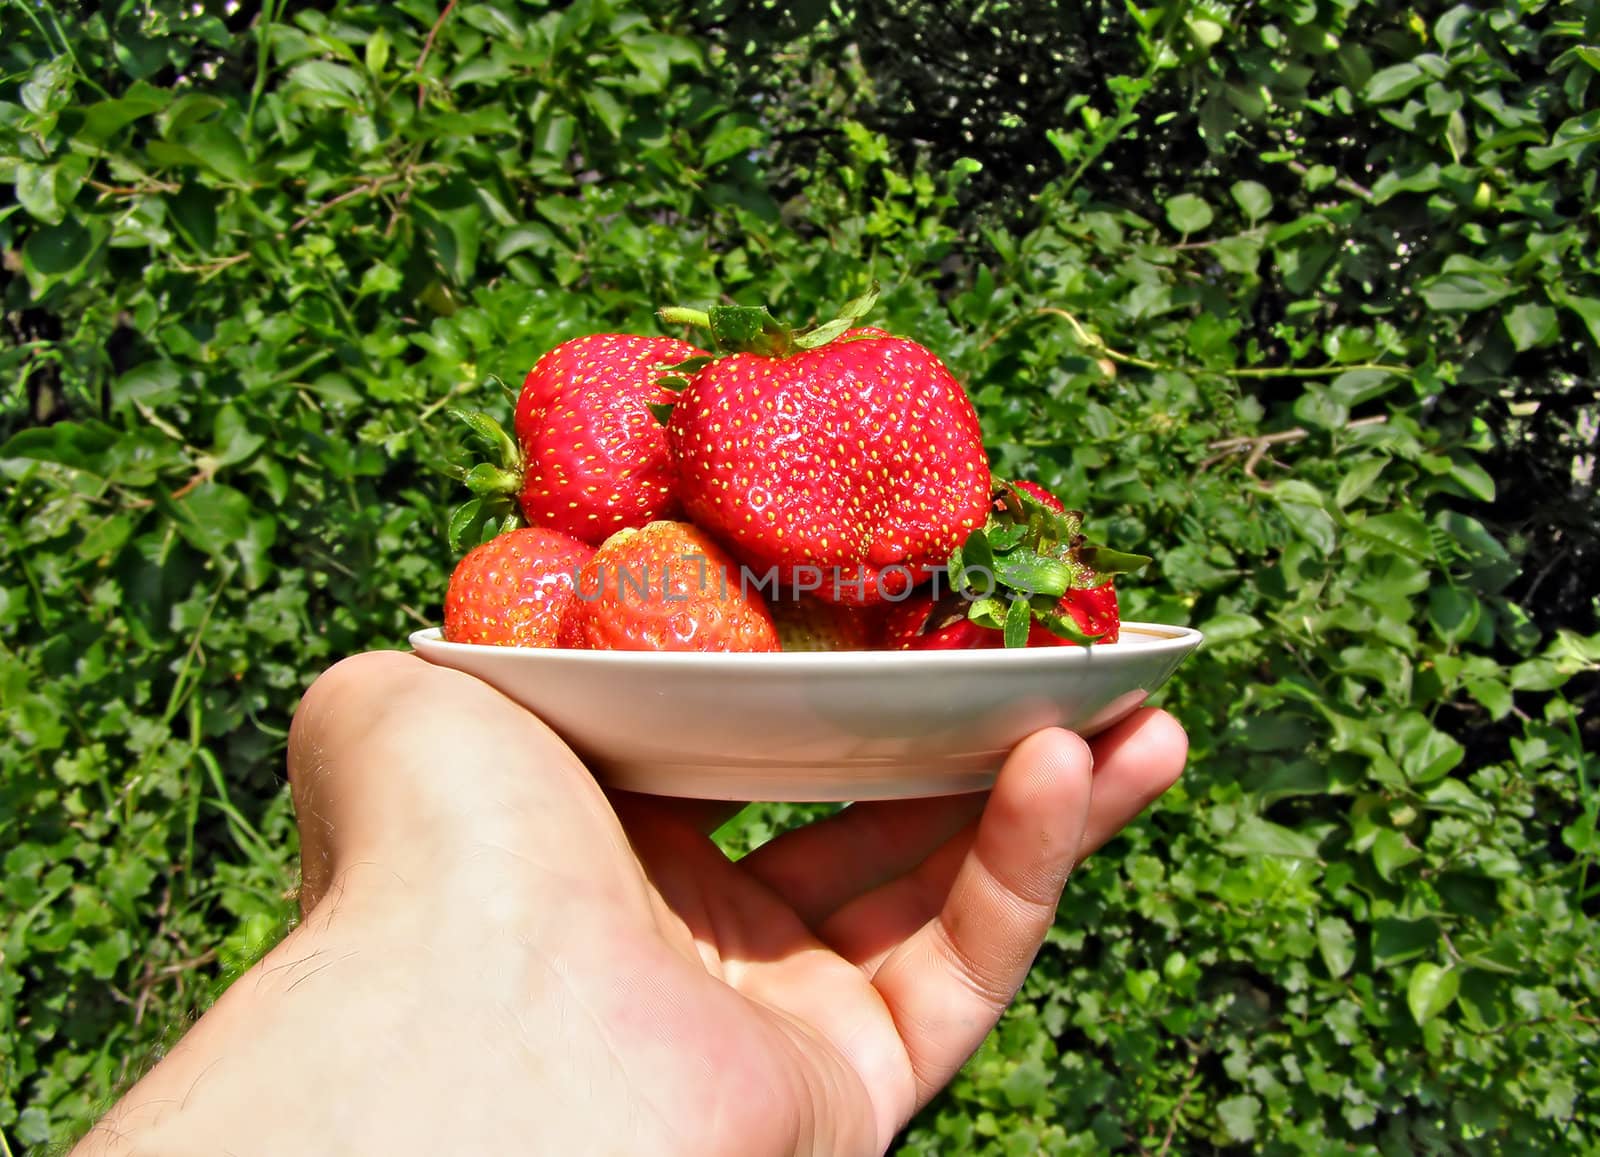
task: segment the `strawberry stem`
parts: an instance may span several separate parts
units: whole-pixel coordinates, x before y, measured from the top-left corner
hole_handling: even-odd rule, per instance
[[[796,332],[779,323],[765,307],[721,305],[702,311],[684,307],[668,307],[658,310],[657,317],[666,325],[689,325],[709,329],[719,353],[747,352],[770,357],[786,357],[798,351],[815,349],[838,339],[869,314],[877,302],[878,288],[875,282],[867,293],[847,303],[836,319]]]
[[[706,312],[683,307],[667,307],[659,310],[657,316],[666,325],[686,325],[709,329],[711,324],[709,316]]]

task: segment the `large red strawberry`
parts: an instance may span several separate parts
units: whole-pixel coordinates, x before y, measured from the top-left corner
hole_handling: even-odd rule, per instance
[[[965,391],[935,355],[913,341],[850,328],[872,305],[872,296],[847,306],[844,318],[798,335],[779,327],[764,310],[722,306],[707,312],[663,310],[665,321],[709,324],[721,353],[695,375],[671,409],[667,441],[678,472],[678,493],[688,517],[723,540],[736,557],[757,574],[774,573],[785,596],[809,590],[832,601],[868,604],[909,589],[933,571],[986,518],[990,501],[990,475],[977,415]]]
[[[538,528],[521,528],[504,533],[468,552],[456,566],[449,581],[445,601],[443,636],[448,642],[539,647],[555,647],[561,619],[573,597],[576,576],[594,553],[593,548],[559,532]]]
[[[619,531],[604,542],[579,575],[579,585],[560,625],[559,645],[578,649],[650,651],[778,651],[778,636],[763,599],[724,550],[698,528],[683,522],[659,521]]]
[[[461,541],[470,541],[486,521],[492,529],[505,526],[517,511],[528,525],[553,528],[596,546],[618,529],[640,526],[676,512],[666,434],[649,407],[669,401],[673,394],[659,383],[670,368],[703,355],[695,347],[678,339],[607,333],[572,339],[548,351],[526,376],[514,413],[514,442],[485,414],[462,415],[492,448],[499,461],[475,467],[465,478],[477,497],[453,529]]]
[[[639,527],[673,512],[672,471],[665,432],[648,407],[669,401],[672,393],[659,384],[665,368],[702,355],[695,347],[673,338],[604,334],[565,342],[542,357],[525,380],[515,415],[515,429],[525,460],[520,506],[529,524],[550,526],[597,545],[624,527]]]

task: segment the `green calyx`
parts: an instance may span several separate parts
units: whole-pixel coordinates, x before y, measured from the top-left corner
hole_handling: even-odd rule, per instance
[[[1006,647],[1025,647],[1031,624],[1036,621],[1057,636],[1087,646],[1099,637],[1084,632],[1071,617],[1057,610],[1062,597],[1068,590],[1096,588],[1116,574],[1137,572],[1152,561],[1150,557],[1121,552],[1087,540],[1082,532],[1084,517],[1081,511],[1056,512],[1007,482],[998,482],[992,495],[994,508],[984,526],[973,531],[947,562],[951,590],[968,600],[967,617],[980,626],[1004,631]]]
[[[473,496],[452,511],[446,531],[451,550],[459,554],[523,524],[517,500],[523,483],[523,463],[521,449],[493,418],[481,412],[450,409],[449,413],[468,427],[470,439],[480,444],[485,459],[466,467],[453,467],[451,472],[463,482]]]
[[[875,282],[867,293],[847,303],[837,318],[797,332],[779,323],[765,307],[723,305],[704,310],[670,306],[659,310],[657,316],[665,325],[688,325],[709,329],[717,354],[750,353],[778,359],[835,342],[868,315],[876,304],[880,289]],[[656,383],[674,392],[686,389],[695,374],[717,359],[701,355],[664,368]],[[657,403],[647,407],[662,425],[669,423],[673,403]]]
[[[800,331],[793,331],[775,319],[765,307],[722,305],[704,311],[678,307],[663,308],[657,312],[660,319],[666,325],[689,325],[709,329],[718,353],[755,353],[763,356],[782,357],[817,348],[836,340],[866,317],[876,305],[880,289],[875,283],[867,293],[847,303],[837,318]]]

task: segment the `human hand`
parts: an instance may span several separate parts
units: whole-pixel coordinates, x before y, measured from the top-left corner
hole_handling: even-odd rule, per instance
[[[304,921],[239,981],[82,1144],[80,1154],[595,1153],[719,1155],[878,1153],[977,1048],[1015,994],[1052,920],[1067,873],[1174,782],[1186,754],[1186,738],[1170,716],[1146,710],[1088,745],[1064,731],[1043,731],[1017,746],[990,794],[856,805],[730,863],[704,833],[711,805],[603,792],[573,754],[532,715],[473,678],[392,652],[341,662],[309,690],[291,732],[289,767],[302,836]]]

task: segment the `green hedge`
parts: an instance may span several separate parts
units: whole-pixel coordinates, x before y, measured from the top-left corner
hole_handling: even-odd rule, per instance
[[[14,1148],[58,1143],[279,932],[292,911],[295,841],[280,765],[289,714],[318,669],[435,620],[449,564],[442,526],[463,449],[449,405],[508,411],[507,386],[549,345],[596,328],[654,329],[653,307],[732,296],[804,321],[881,280],[881,322],[943,353],[977,397],[996,470],[1039,478],[1086,507],[1108,540],[1159,556],[1124,596],[1130,616],[1200,625],[1209,640],[1164,698],[1193,734],[1193,768],[1156,811],[1077,875],[1022,999],[966,1071],[902,1138],[903,1152],[1549,1153],[1600,1146],[1597,713],[1595,428],[1600,416],[1600,7],[1507,1],[1482,7],[1290,0],[1116,9],[1047,3],[792,5],[620,0],[199,5],[108,1],[0,7],[0,247],[6,264],[0,601],[0,1127]],[[753,808],[722,837],[737,852],[805,812]]]

